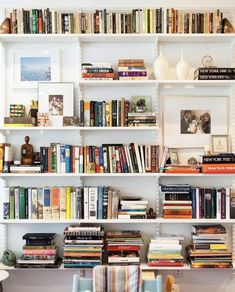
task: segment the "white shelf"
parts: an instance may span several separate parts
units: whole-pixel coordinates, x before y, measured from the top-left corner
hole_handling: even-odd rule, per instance
[[[0,220],[0,224],[76,224],[80,223],[105,224],[114,224],[112,223],[119,224],[140,224],[138,223],[145,224],[150,224],[155,223],[158,221],[155,219],[95,219],[91,220],[81,219],[58,220],[53,220],[33,219],[13,219],[9,220]]]
[[[152,85],[157,85],[157,81],[155,80],[84,80],[80,79],[79,82],[80,85],[90,87],[100,87],[117,86],[135,86]]]
[[[0,34],[0,41],[5,42],[62,42],[66,43],[71,42],[93,43],[106,42],[155,42],[158,40],[160,42],[221,42],[232,42],[235,38],[235,34],[231,33],[232,34],[167,34],[163,33],[157,34],[146,34],[140,33],[142,34]]]
[[[235,223],[235,219],[199,219],[170,219],[158,218],[156,219],[157,223],[168,224],[176,223],[181,224],[233,224]]]
[[[142,126],[138,127],[4,127],[0,128],[0,132],[4,132],[7,133],[13,131],[37,131],[41,132],[48,131],[129,131],[154,130],[158,129],[158,126]]]
[[[229,177],[227,176],[231,177],[235,176],[235,173],[213,173],[209,174],[203,173],[158,173],[159,177]]]

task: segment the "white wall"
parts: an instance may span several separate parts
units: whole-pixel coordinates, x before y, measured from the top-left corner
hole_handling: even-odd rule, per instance
[[[113,1],[104,0],[82,1],[69,0],[65,1],[59,0],[45,0],[37,1],[21,0],[0,0],[0,7],[8,8],[19,7],[53,7],[79,8],[84,7],[92,9],[102,7],[156,7],[160,6],[177,7],[230,7],[235,6],[234,0],[218,0],[212,1],[198,0],[160,1],[148,0],[144,1],[136,0],[129,1],[125,0]],[[78,69],[79,65],[77,56],[79,48],[78,44],[27,44],[8,44],[6,54],[6,97],[7,103],[21,101],[26,103],[36,96],[36,90],[16,90],[12,88],[12,57],[14,50],[21,49],[59,48],[61,52],[61,67],[62,81],[74,81],[77,89],[78,85]],[[37,292],[41,291],[48,292],[60,292],[71,291],[72,275],[74,271],[22,271],[10,271],[10,278],[4,282],[4,292]],[[201,64],[201,58],[206,54],[213,54],[215,65],[229,66],[231,58],[231,45],[227,43],[220,44],[208,43],[172,43],[164,42],[162,46],[164,54],[169,60],[171,65],[170,76],[174,80],[175,72],[175,66],[183,49],[185,60],[189,63],[191,71]],[[89,43],[82,46],[82,61],[105,61],[117,65],[118,58],[144,58],[150,68],[155,58],[155,42],[147,43],[103,43],[95,45]],[[182,292],[202,292],[213,291],[218,292],[223,291],[230,292],[234,291],[235,280],[231,271],[185,271],[182,278],[177,280],[180,285]],[[137,180],[133,178],[127,181],[123,178],[116,179],[92,178],[85,178],[84,184],[102,185],[106,184],[117,187],[128,194],[142,195],[149,199],[151,205],[154,205],[156,182],[154,178],[142,178]],[[135,88],[131,87],[102,87],[83,88],[82,93],[85,98],[97,97],[114,98],[124,96],[128,98],[132,95],[139,94],[151,95],[153,99],[153,106],[155,106],[156,86],[148,86]],[[66,224],[31,225],[26,223],[17,225],[9,225],[8,232],[8,247],[14,250],[19,256],[23,244],[22,235],[27,232],[40,231],[50,231],[60,233],[60,242],[62,238],[62,233]],[[195,88],[180,88],[160,88],[160,98],[168,95],[209,96],[217,95],[222,96],[230,96],[230,88],[222,88],[204,87],[199,90]],[[61,181],[54,179],[47,180],[38,178],[33,181],[25,179],[21,181],[12,178],[7,181],[8,185],[36,186],[51,185],[80,185],[79,180],[72,178]],[[120,140],[124,142],[131,142],[132,137],[124,133],[121,137],[108,132],[103,137],[100,133],[88,132],[83,138],[84,143],[95,143],[116,142]],[[63,137],[56,133],[52,135],[45,134],[30,134],[32,142],[36,146],[44,144],[48,144],[52,141],[64,141],[78,143],[80,137],[65,133]],[[185,245],[190,242],[191,224],[162,224],[161,229],[162,233],[183,234],[186,238]],[[212,179],[186,178],[180,181],[194,184],[200,186],[206,185],[210,186],[221,185],[230,186],[234,182],[230,176],[225,179],[216,181]],[[133,225],[125,226],[126,229],[139,228],[143,231],[146,240],[155,233],[155,225]],[[140,142],[153,143],[155,139],[154,133],[135,132],[135,141]],[[23,142],[24,133],[17,133],[6,138],[18,148]],[[113,226],[107,226],[106,230],[124,228],[121,224]],[[166,178],[161,182],[166,183],[179,182],[179,180],[172,180]],[[181,152],[181,158],[185,159],[192,154]],[[0,107],[0,116],[6,114],[7,110]],[[143,251],[142,260],[147,252]],[[20,155],[16,149],[16,157]],[[232,227],[228,225],[229,232]]]

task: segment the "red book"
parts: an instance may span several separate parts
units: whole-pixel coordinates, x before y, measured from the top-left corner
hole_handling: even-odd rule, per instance
[[[99,147],[95,147],[95,173],[100,173],[99,157]]]
[[[167,173],[200,173],[200,169],[196,168],[168,168],[170,169],[165,169],[164,172]]]
[[[121,245],[117,246],[108,246],[107,249],[109,251],[117,251],[121,250],[125,251],[129,250],[134,251],[138,251],[140,250],[140,246],[133,246],[135,245],[131,246],[126,246]]]
[[[202,167],[202,173],[235,173],[235,163],[223,163],[219,164],[203,164]]]

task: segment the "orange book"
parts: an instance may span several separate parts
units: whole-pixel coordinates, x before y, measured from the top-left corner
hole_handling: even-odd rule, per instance
[[[167,168],[169,169],[165,169],[164,172],[167,173],[200,173],[200,169],[198,168]]]
[[[202,173],[235,173],[235,163],[224,163],[220,164],[203,164],[202,167]]]
[[[51,202],[52,214],[52,218],[53,220],[60,219],[60,192],[59,188],[53,187],[51,190]]]
[[[164,217],[162,218],[167,219],[192,219],[192,215],[164,215]]]
[[[84,252],[66,252],[65,250],[64,255],[64,256],[73,257],[77,258],[77,257],[81,258],[82,257],[97,257],[101,256],[101,252],[100,251],[98,252],[90,252],[92,253],[86,252],[88,253]]]

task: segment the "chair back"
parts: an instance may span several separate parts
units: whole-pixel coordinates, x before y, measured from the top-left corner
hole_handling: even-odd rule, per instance
[[[77,274],[73,275],[73,281],[72,292],[93,292],[93,279],[91,278],[81,278]]]
[[[142,292],[163,292],[162,287],[162,277],[161,275],[157,275],[156,279],[147,279],[143,281],[142,290]]]

